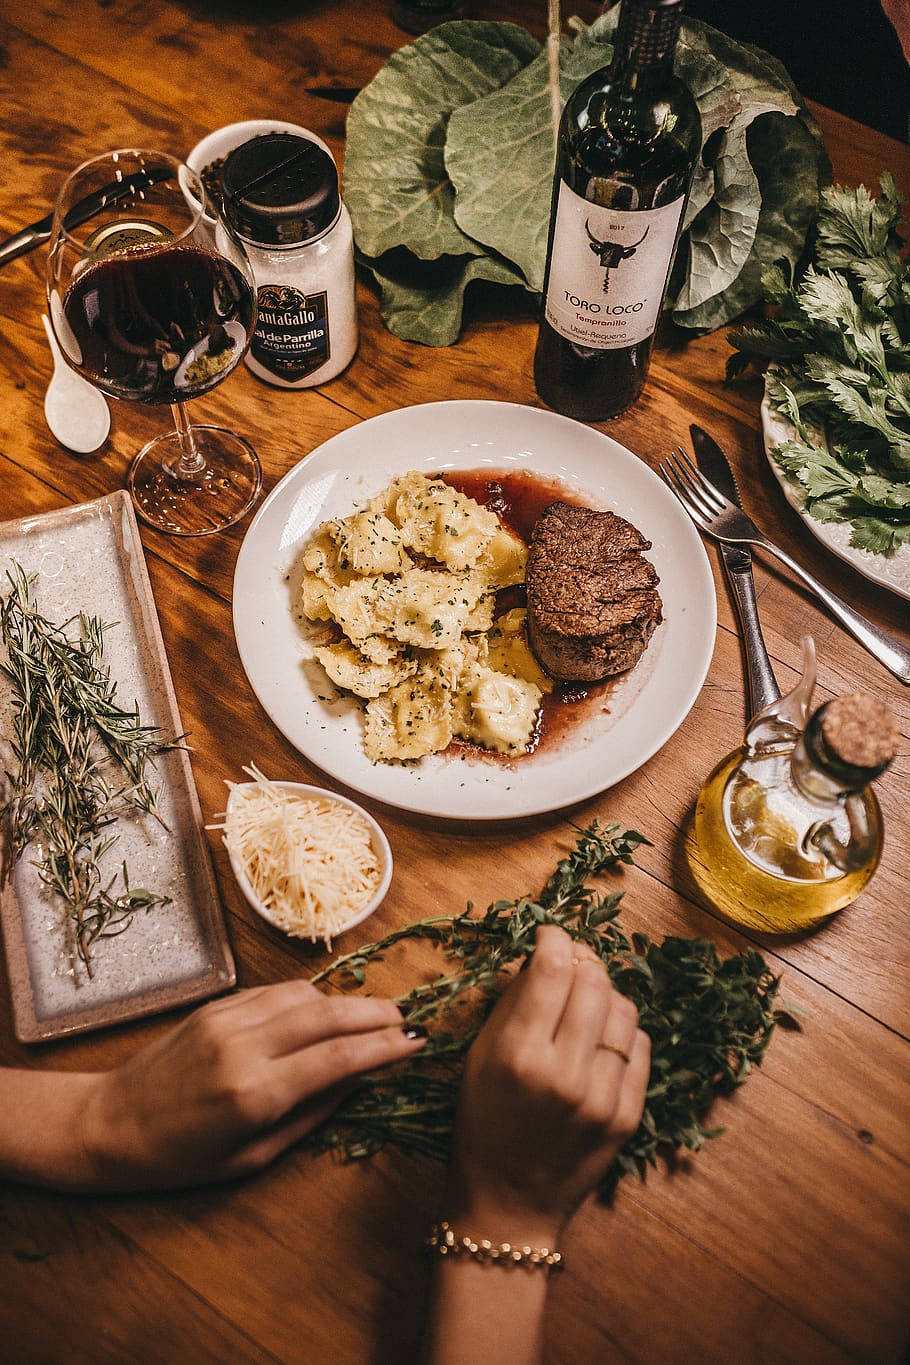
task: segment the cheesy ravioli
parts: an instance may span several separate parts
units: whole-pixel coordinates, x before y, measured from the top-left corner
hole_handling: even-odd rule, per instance
[[[523,541],[502,526],[496,514],[442,481],[413,471],[395,480],[362,510],[345,519],[323,522],[304,551],[299,605],[310,621],[335,623],[339,638],[313,651],[334,685],[365,701],[364,749],[372,761],[407,761],[442,750],[457,736],[509,755],[524,752],[534,731],[542,692],[553,686],[537,666],[524,638],[524,609],[513,611],[494,623],[496,591],[523,581],[526,553]]]

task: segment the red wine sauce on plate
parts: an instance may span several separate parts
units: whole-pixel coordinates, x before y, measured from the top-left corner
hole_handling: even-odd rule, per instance
[[[562,484],[527,471],[479,471],[446,471],[443,476],[445,482],[496,513],[502,523],[528,544],[536,521],[548,505],[557,500],[582,506],[591,505],[583,498],[575,495]],[[607,710],[609,698],[618,680],[609,679],[599,684],[556,683],[553,691],[543,696],[537,726],[527,753],[555,750],[565,738],[596,711]],[[515,756],[499,754],[462,740],[455,740],[446,752],[468,752],[471,756],[508,766],[516,762]],[[498,594],[496,615],[525,604],[524,586],[504,589]]]

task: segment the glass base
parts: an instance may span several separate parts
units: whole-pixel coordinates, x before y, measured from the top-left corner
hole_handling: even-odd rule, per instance
[[[216,533],[236,523],[251,509],[261,489],[262,471],[256,452],[247,441],[233,432],[219,427],[194,425],[191,429],[198,450],[205,462],[198,474],[190,478],[182,477],[176,472],[181,456],[180,440],[176,431],[156,438],[146,444],[134,459],[128,474],[128,486],[138,515],[150,525],[169,534],[181,536],[202,536]]]

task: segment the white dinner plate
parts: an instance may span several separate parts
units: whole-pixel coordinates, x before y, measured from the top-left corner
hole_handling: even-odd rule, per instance
[[[822,522],[806,511],[806,493],[799,481],[779,465],[773,454],[774,447],[794,438],[796,433],[791,423],[772,406],[766,390],[761,407],[761,419],[764,448],[771,468],[789,503],[820,542],[866,577],[905,598],[910,599],[910,544],[903,545],[889,557],[850,545],[852,528],[849,522]]]
[[[398,808],[443,817],[492,820],[526,816],[560,808],[601,792],[635,770],[662,747],[684,719],[700,690],[712,656],[716,625],[716,600],[711,570],[701,540],[676,498],[644,463],[615,441],[592,428],[548,411],[496,401],[448,401],[399,409],[361,423],[328,440],[295,466],[272,491],[250,525],[237,561],[233,593],[234,628],[241,661],[257,697],[280,730],[310,761],[351,789]],[[594,708],[557,743],[508,763],[466,754],[436,754],[412,764],[372,764],[362,751],[360,706],[351,698],[339,697],[312,655],[312,645],[294,613],[294,569],[304,546],[323,519],[350,515],[397,476],[413,469],[431,474],[474,469],[532,472],[560,483],[577,498],[627,517],[653,544],[648,554],[659,574],[664,617],[640,663],[615,685],[604,707]]]

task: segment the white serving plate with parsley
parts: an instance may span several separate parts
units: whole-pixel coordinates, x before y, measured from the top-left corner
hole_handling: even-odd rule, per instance
[[[888,556],[853,545],[854,529],[850,521],[821,521],[806,510],[807,494],[805,487],[778,463],[774,455],[774,448],[796,437],[795,429],[772,405],[766,393],[761,406],[761,420],[764,445],[770,466],[788,501],[817,539],[836,555],[871,580],[910,600],[910,543],[902,545]]]

